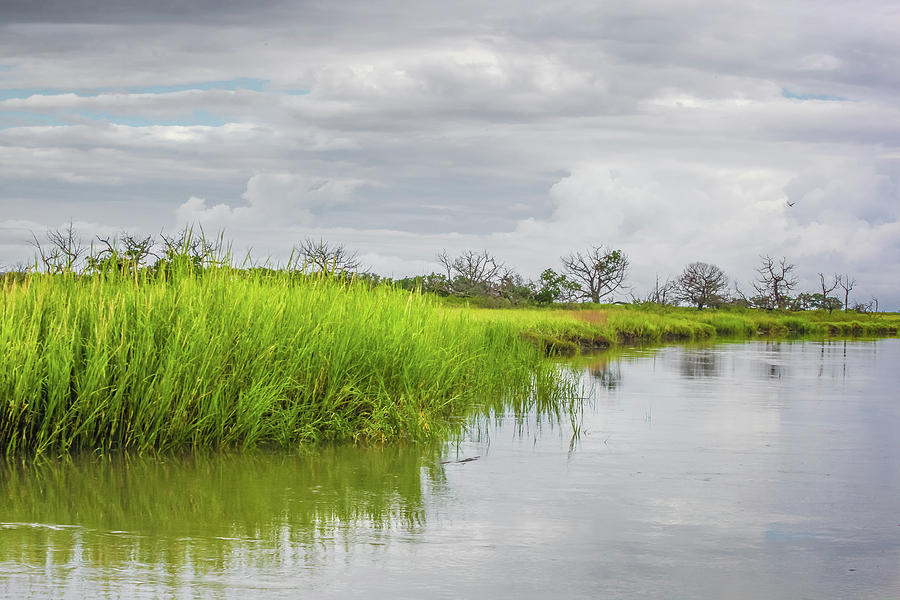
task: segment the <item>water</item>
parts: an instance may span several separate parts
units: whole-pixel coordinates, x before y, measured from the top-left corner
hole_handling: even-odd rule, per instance
[[[900,339],[845,342],[752,342],[695,348],[672,347],[596,357],[585,365],[583,383],[590,395],[576,424],[561,422],[506,420],[459,444],[432,448],[327,449],[311,454],[241,454],[156,458],[81,459],[0,469],[0,597],[276,597],[471,598],[898,598],[900,587]]]

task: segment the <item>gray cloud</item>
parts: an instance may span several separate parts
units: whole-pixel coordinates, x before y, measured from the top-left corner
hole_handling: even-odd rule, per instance
[[[731,275],[747,282],[760,252],[790,255],[811,284],[817,271],[853,271],[861,294],[878,294],[883,304],[900,307],[900,239],[897,188],[900,147],[898,18],[891,3],[725,3],[698,1],[681,3],[511,2],[266,3],[6,2],[0,7],[0,120],[0,264],[31,256],[25,231],[76,219],[86,224],[86,232],[136,228],[152,233],[195,219],[269,256],[285,258],[298,238],[318,234],[357,246],[372,266],[396,274],[427,270],[440,248],[487,247],[530,275],[557,264],[559,254],[598,241],[625,248],[633,256],[636,291],[694,260],[718,261]]]
[[[132,24],[143,23],[166,24],[189,22],[200,25],[209,23],[261,21],[297,13],[313,14],[319,19],[335,11],[325,10],[329,3],[267,0],[251,3],[238,0],[197,0],[189,2],[178,0],[158,0],[150,3],[137,0],[43,0],[36,2],[25,0],[4,0],[3,13],[6,22],[14,24],[52,23],[61,24]]]

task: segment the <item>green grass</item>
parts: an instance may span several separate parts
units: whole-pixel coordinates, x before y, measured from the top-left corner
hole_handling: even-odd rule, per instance
[[[470,311],[483,321],[508,323],[520,330],[522,336],[541,346],[547,354],[571,355],[582,351],[636,343],[654,343],[678,341],[697,341],[720,338],[771,336],[895,336],[900,326],[900,314],[863,315],[851,313],[816,311],[802,312],[747,310],[697,310],[692,308],[624,305],[589,305],[579,309],[516,309],[506,310],[447,308],[456,311]]]
[[[261,276],[221,267],[168,280],[160,275],[141,282],[119,276],[32,275],[4,286],[0,306],[0,349],[4,363],[0,373],[0,445],[7,455],[131,449],[143,451],[190,447],[290,446],[325,440],[355,441],[421,440],[445,435],[491,402],[505,402],[521,408],[540,394],[547,398],[562,395],[566,383],[510,322],[477,320],[471,313],[445,310],[429,297],[388,288],[348,284],[326,277]]]
[[[764,335],[897,335],[900,315],[879,315],[703,310],[665,307],[593,306],[583,309],[480,309],[444,304],[436,297],[327,277],[294,275],[284,272],[251,272],[226,267],[152,275],[27,275],[0,283],[0,448],[7,456],[60,454],[132,449],[140,452],[186,448],[288,447],[324,441],[386,442],[442,439],[469,426],[481,416],[534,410],[559,418],[571,407],[573,378],[545,357],[627,344]]]

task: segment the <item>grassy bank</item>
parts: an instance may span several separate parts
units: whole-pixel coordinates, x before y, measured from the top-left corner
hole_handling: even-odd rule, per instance
[[[7,455],[126,449],[142,451],[183,447],[287,446],[323,440],[415,440],[442,435],[475,411],[485,398],[514,404],[561,395],[564,385],[536,347],[521,337],[515,323],[475,318],[471,313],[445,310],[431,298],[390,288],[343,284],[328,277],[298,278],[283,274],[254,275],[222,267],[171,279],[159,276],[138,282],[123,276],[32,275],[4,285],[0,307],[0,446]]]
[[[344,441],[422,440],[443,437],[479,415],[512,410],[560,411],[570,382],[544,354],[569,354],[627,343],[766,335],[897,335],[900,315],[880,315],[722,311],[623,306],[568,310],[489,310],[444,305],[436,297],[380,286],[278,272],[251,272],[215,267],[202,272],[164,273],[140,278],[118,275],[31,274],[3,282],[0,298],[0,448],[7,455],[131,449],[144,451],[191,447],[213,448],[270,445],[284,447],[325,440]]]
[[[877,315],[820,311],[791,312],[787,311],[767,311],[751,309],[723,310],[652,306],[610,305],[568,310],[525,309],[519,310],[468,309],[479,319],[494,322],[506,322],[520,330],[522,336],[543,348],[546,354],[570,355],[582,351],[607,348],[623,344],[712,339],[718,337],[741,337],[748,338],[764,336],[782,337],[797,336],[896,336],[900,327],[900,313],[884,313]]]

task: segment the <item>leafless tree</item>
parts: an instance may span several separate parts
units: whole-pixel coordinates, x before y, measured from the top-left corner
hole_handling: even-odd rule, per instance
[[[135,273],[142,267],[147,266],[148,259],[152,256],[158,258],[160,257],[154,251],[156,244],[152,236],[141,237],[130,234],[123,233],[121,238],[97,237],[100,248],[96,253],[92,251],[87,260],[90,268],[94,270],[114,269],[120,271],[128,270]]]
[[[789,262],[783,257],[777,261],[769,255],[762,255],[760,265],[756,270],[759,278],[752,285],[759,295],[767,299],[771,308],[783,308],[787,303],[788,294],[798,285],[799,280],[793,273],[797,266]]]
[[[698,310],[721,298],[722,294],[728,287],[728,279],[725,273],[716,265],[703,262],[695,262],[686,266],[684,270],[677,280],[675,289],[676,297],[680,300],[697,306]]]
[[[511,271],[500,261],[485,250],[478,251],[466,250],[456,257],[452,257],[444,250],[437,255],[438,262],[443,265],[453,293],[457,295],[466,296],[477,294],[495,295],[505,277],[509,278]]]
[[[561,257],[564,268],[564,272],[580,285],[580,298],[596,303],[622,287],[629,267],[629,262],[625,254],[620,250],[612,250],[601,245],[592,247],[584,252],[577,252]]]
[[[19,261],[16,265],[10,268],[5,266],[0,266],[0,287],[6,284],[14,282],[19,282],[23,281],[34,265],[29,265]]]
[[[853,306],[853,310],[858,313],[865,314],[870,314],[874,307],[874,302],[864,303],[858,302]]]
[[[32,244],[37,250],[41,262],[48,273],[62,273],[75,271],[79,261],[84,255],[87,249],[83,241],[75,229],[73,223],[69,222],[66,228],[46,231],[47,246],[41,244],[34,233],[32,233]]]
[[[673,301],[675,290],[675,282],[667,279],[661,283],[657,274],[655,281],[654,287],[648,291],[647,295],[642,299],[632,293],[629,293],[633,303],[637,304],[641,303],[648,304],[653,304],[668,305]]]
[[[847,312],[849,305],[849,294],[852,290],[855,285],[856,281],[846,274],[839,277],[838,281],[838,285],[844,290],[844,311]]]
[[[298,261],[303,267],[322,274],[335,275],[350,274],[359,270],[361,263],[357,252],[351,251],[345,246],[341,244],[332,244],[322,239],[316,240],[308,238],[301,241],[295,249]]]
[[[156,243],[152,236],[139,237],[125,233],[121,239],[122,254],[125,259],[134,264],[140,266],[144,265],[151,256],[158,257],[154,251]]]
[[[820,272],[819,275],[822,292],[822,306],[827,306],[830,314],[831,308],[828,302],[828,294],[835,290],[840,281],[840,276],[836,274],[833,275],[831,285],[827,286],[825,282],[825,278],[824,274]]]
[[[496,290],[497,295],[508,300],[513,304],[518,304],[525,299],[532,298],[535,292],[535,288],[532,282],[527,281],[516,270],[506,267],[500,276]]]
[[[30,264],[20,261],[18,261],[8,272],[14,273],[18,275],[24,275],[28,273],[33,269],[34,265]]]
[[[224,240],[224,234],[220,232],[217,236],[211,238],[207,237],[201,227],[200,233],[196,234],[192,228],[186,227],[174,235],[160,234],[164,251],[164,263],[187,262],[194,268],[200,269],[217,265],[221,266],[229,263],[229,249]]]
[[[750,300],[740,287],[739,281],[735,280],[733,283],[734,294],[732,298],[734,302],[737,302],[744,306],[750,306],[751,302]]]
[[[203,257],[204,253],[203,249],[204,245],[200,237],[192,235],[192,231],[185,229],[177,234],[172,235],[161,233],[160,236],[167,256],[173,256],[181,254],[188,255],[194,257]]]

